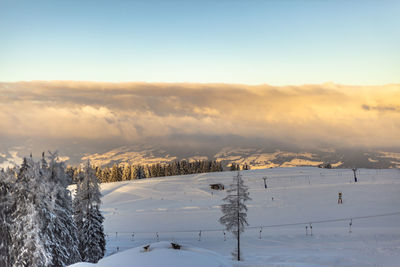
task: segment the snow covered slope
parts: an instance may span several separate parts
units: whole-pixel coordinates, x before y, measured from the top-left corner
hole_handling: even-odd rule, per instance
[[[150,245],[149,251],[145,251],[142,246],[125,251],[105,258],[101,260],[96,264],[80,263],[72,265],[71,267],[93,267],[95,266],[99,267],[120,266],[141,267],[152,266],[171,266],[178,267],[182,266],[199,267],[228,267],[233,265],[229,261],[220,255],[214,252],[199,248],[183,246],[178,250],[172,248],[170,242],[162,241]]]
[[[252,200],[248,202],[248,219],[250,226],[243,235],[242,244],[244,263],[232,263],[236,266],[400,266],[400,215],[376,216],[400,212],[400,171],[395,169],[379,170],[360,169],[357,173],[360,182],[353,183],[353,171],[345,169],[323,169],[308,167],[280,168],[244,171],[242,173],[249,190]],[[103,210],[105,217],[105,230],[107,234],[107,255],[158,241],[173,241],[214,251],[221,254],[228,260],[236,242],[229,233],[225,233],[217,220],[221,215],[219,206],[226,192],[210,190],[209,183],[222,183],[227,186],[232,180],[233,172],[213,173],[148,179],[133,181],[102,184]],[[343,204],[337,204],[339,191],[343,193]],[[263,177],[267,177],[268,189],[264,188]],[[314,235],[310,236],[310,222]],[[351,233],[349,223],[352,222]]]

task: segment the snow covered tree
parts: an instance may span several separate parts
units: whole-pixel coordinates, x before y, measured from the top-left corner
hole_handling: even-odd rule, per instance
[[[77,183],[76,182],[74,178],[74,174],[75,170],[74,167],[70,166],[68,166],[65,171],[66,175],[70,181],[72,181],[73,184]]]
[[[80,261],[80,255],[78,249],[77,229],[73,218],[72,201],[70,192],[66,187],[72,182],[66,174],[64,162],[58,162],[58,156],[57,152],[53,153],[49,152],[49,165],[46,161],[43,153],[41,163],[41,172],[47,184],[51,189],[50,194],[51,202],[52,200],[51,213],[55,216],[50,216],[49,221],[50,222],[44,230],[50,241],[46,243],[52,255],[52,266],[66,266]],[[48,216],[48,214],[43,214],[42,217]]]
[[[131,166],[128,164],[126,164],[123,169],[122,180],[125,181],[131,180]]]
[[[2,170],[0,173],[0,234],[0,266],[11,266],[12,262],[10,253],[10,249],[12,242],[10,233],[11,229],[12,222],[10,218],[13,208],[14,201],[13,199],[14,195],[12,191],[14,183],[9,174]]]
[[[233,178],[233,182],[227,192],[228,195],[222,200],[227,203],[220,206],[223,214],[224,215],[220,218],[219,222],[225,226],[226,230],[234,234],[237,240],[237,246],[236,250],[233,254],[240,262],[240,235],[244,230],[244,226],[248,225],[247,220],[247,208],[245,202],[251,199],[248,192],[248,187],[244,185],[244,182],[240,173],[238,172]]]
[[[112,167],[111,172],[111,178],[110,182],[115,182],[122,181],[122,172],[120,167],[116,164],[115,163]]]
[[[104,256],[105,250],[105,239],[103,225],[104,218],[101,213],[99,209],[99,205],[94,205],[88,208],[85,220],[84,219],[83,224],[82,231],[83,235],[81,239],[82,246],[81,247],[84,261],[89,262],[96,263]]]
[[[101,199],[100,201],[101,194],[99,189],[98,180],[95,174],[95,171],[88,160],[82,173],[83,176],[81,181],[77,185],[76,195],[74,201],[74,218],[78,228],[79,246],[79,250],[82,260],[88,262],[96,263],[104,256],[105,250],[105,238],[103,224],[104,218],[100,211]]]
[[[130,173],[131,180],[137,179],[137,168],[133,165],[131,165],[131,175]]]
[[[135,169],[136,177],[133,177],[133,179],[142,179],[146,178],[145,170],[143,166],[139,165],[137,165]]]
[[[15,185],[14,195],[15,199],[15,209],[11,217],[13,222],[11,231],[11,235],[13,242],[10,249],[11,257],[13,262],[12,266],[18,267],[23,266],[52,266],[52,255],[45,244],[50,241],[43,230],[49,225],[48,218],[54,216],[49,209],[51,205],[49,195],[49,189],[43,181],[40,171],[40,167],[39,163],[34,163],[32,158],[27,159],[25,158],[18,174],[18,179]],[[43,217],[43,214],[47,214],[46,218]]]
[[[65,266],[80,261],[77,243],[76,228],[72,216],[72,207],[71,198],[67,187],[70,181],[65,174],[64,164],[57,161],[57,154],[50,153],[50,164],[48,164],[43,153],[41,161],[35,163],[31,157],[24,159],[17,176],[14,171],[0,172],[0,266],[13,266],[17,267],[34,266],[48,267],[53,266]]]
[[[109,168],[105,167],[102,172],[102,175],[101,182],[111,182],[111,172]]]

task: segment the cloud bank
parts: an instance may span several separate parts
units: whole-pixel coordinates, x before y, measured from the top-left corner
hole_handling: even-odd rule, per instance
[[[235,136],[249,139],[272,140],[304,147],[317,147],[321,145],[344,146],[381,147],[400,146],[400,84],[377,86],[350,86],[331,84],[292,86],[275,86],[263,85],[255,86],[228,84],[199,84],[181,83],[177,84],[149,83],[115,83],[52,81],[34,81],[35,82],[0,83],[0,136],[4,141],[8,138],[17,138],[56,139],[61,140],[84,139],[101,142],[140,143],[150,139],[168,141],[172,136],[215,137]]]

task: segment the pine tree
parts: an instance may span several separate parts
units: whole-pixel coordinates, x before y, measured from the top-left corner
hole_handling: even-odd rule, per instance
[[[176,161],[175,160],[172,164],[171,169],[171,174],[172,176],[179,175],[179,163]]]
[[[75,171],[73,167],[69,166],[67,167],[65,172],[68,178],[71,182],[72,183],[74,183],[75,185],[76,181],[74,179],[74,173]]]
[[[73,179],[74,183],[78,183],[79,182],[81,177],[80,178],[80,174],[82,171],[80,165],[79,167],[74,169]]]
[[[2,170],[0,173],[0,234],[0,266],[12,266],[12,261],[10,252],[10,248],[12,243],[10,232],[11,232],[12,222],[10,218],[13,209],[14,199],[13,201],[14,193],[12,192],[13,188],[14,182],[8,173],[6,173]]]
[[[246,163],[245,163],[242,168],[242,170],[250,170],[250,166]]]
[[[230,169],[230,171],[236,171],[237,169],[236,163],[232,163]]]
[[[55,153],[50,153],[49,160],[49,165],[45,160],[43,154],[41,172],[45,175],[48,185],[52,188],[51,195],[53,201],[52,206],[52,212],[55,216],[49,218],[51,223],[45,229],[49,236],[51,236],[51,242],[47,243],[52,253],[52,262],[53,266],[66,266],[80,261],[80,255],[78,249],[78,239],[76,234],[77,230],[73,217],[72,202],[70,192],[67,188],[71,181],[68,178],[65,172],[65,166],[63,162],[58,162],[58,155],[56,151]]]
[[[131,166],[128,164],[124,166],[122,177],[122,180],[125,181],[131,180]]]
[[[130,173],[131,180],[137,179],[137,167],[133,165],[131,165],[131,175]]]
[[[105,167],[102,172],[102,178],[101,182],[105,183],[108,182],[112,182],[111,179],[111,173],[109,168]]]
[[[137,179],[143,179],[147,177],[146,175],[144,166],[138,165],[137,168]]]
[[[104,181],[103,176],[103,172],[101,168],[97,166],[96,166],[95,170],[96,176],[100,182],[103,182]]]
[[[39,163],[34,163],[32,158],[27,159],[25,158],[18,174],[18,179],[15,185],[15,209],[11,217],[13,223],[11,233],[13,243],[10,249],[13,266],[44,266],[42,267],[52,266],[52,257],[51,252],[45,242],[50,242],[48,237],[43,230],[49,223],[48,218],[54,216],[49,209],[51,205],[49,194],[49,189],[44,182],[40,170]],[[43,217],[44,213],[48,216]]]
[[[115,164],[112,166],[111,173],[111,180],[109,181],[113,182],[117,182],[122,180],[122,174],[121,170],[117,164]]]
[[[88,161],[85,166],[83,173],[83,178],[77,186],[77,190],[74,202],[75,217],[76,224],[78,228],[79,246],[79,250],[82,260],[95,263],[103,257],[105,252],[105,239],[103,225],[104,218],[100,212],[101,196],[97,178],[94,170]]]
[[[83,223],[82,233],[84,233],[81,240],[84,245],[83,248],[84,261],[89,262],[96,263],[104,256],[105,250],[105,239],[103,225],[104,218],[101,213],[99,209],[99,205],[90,206],[87,212],[86,217]]]
[[[223,215],[219,220],[221,224],[225,225],[227,231],[232,232],[235,236],[237,240],[237,246],[236,250],[233,254],[239,262],[241,257],[240,248],[240,235],[244,230],[244,226],[248,225],[247,220],[247,208],[245,202],[251,199],[248,192],[248,187],[244,185],[244,182],[240,173],[238,172],[233,178],[233,182],[227,192],[228,195],[222,200],[227,203],[222,205],[221,204],[221,208]]]
[[[211,166],[211,170],[209,171],[213,172],[217,172],[221,171],[221,165],[220,163],[216,161],[212,161]]]

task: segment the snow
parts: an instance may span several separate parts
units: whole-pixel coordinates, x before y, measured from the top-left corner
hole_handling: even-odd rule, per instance
[[[90,160],[92,164],[96,166],[100,166],[111,165],[114,163],[128,164],[145,165],[150,164],[148,165],[159,163],[163,164],[168,163],[178,159],[174,156],[171,156],[161,149],[150,148],[146,149],[140,149],[134,146],[125,146],[123,147],[117,148],[102,154],[95,154],[86,156],[81,159],[84,160]],[[137,148],[140,151],[136,151]]]
[[[277,150],[271,153],[264,153],[257,149],[248,149],[240,148],[226,147],[216,154],[215,157],[217,161],[227,161],[241,165],[247,164],[253,169],[262,169],[274,167],[285,167],[308,166],[317,166],[323,163],[321,160],[312,160],[319,157],[315,154],[307,152],[296,153],[292,152],[288,152]],[[338,166],[342,164],[341,162],[338,162],[333,165]],[[275,162],[280,158],[279,162]],[[281,160],[285,157],[285,161]]]
[[[203,267],[205,266],[210,267],[227,267],[232,266],[230,261],[217,253],[204,249],[193,247],[182,246],[180,250],[172,249],[171,243],[165,241],[150,244],[150,251],[146,252],[142,246],[127,250],[122,252],[105,258],[101,260],[96,264],[79,263],[71,266],[76,267],[98,267],[119,266],[134,267],[155,266],[176,267],[180,266]]]
[[[213,266],[214,263],[237,266],[399,266],[400,258],[400,214],[396,215],[359,219],[355,217],[400,212],[400,171],[395,169],[378,170],[370,169],[359,169],[356,174],[360,182],[354,183],[352,169],[322,169],[310,167],[295,167],[242,171],[244,181],[249,188],[251,200],[247,202],[249,223],[251,228],[246,230],[242,237],[243,262],[234,262],[230,254],[234,249],[236,243],[232,235],[228,233],[224,242],[223,227],[217,221],[222,215],[219,206],[226,195],[226,191],[214,191],[209,188],[210,183],[222,183],[227,186],[232,180],[233,172],[212,173],[182,176],[175,176],[102,184],[103,203],[102,210],[105,217],[105,230],[107,234],[107,257],[100,261],[97,266],[136,266],[136,261],[146,266],[198,266]],[[174,241],[189,249],[181,251],[168,250],[163,242],[157,240],[169,242]],[[141,253],[140,249],[147,244],[157,247],[154,251]],[[314,235],[306,235],[306,228],[311,221]],[[343,204],[337,204],[338,192],[343,192]],[[318,223],[323,220],[345,219],[341,221]],[[267,177],[268,188],[264,189],[263,177]],[[219,253],[211,257],[202,257],[209,253]],[[348,225],[353,217],[351,233]],[[260,240],[260,226],[268,226],[262,228]],[[74,265],[80,267],[94,265]],[[202,230],[200,240],[198,233]],[[202,259],[211,261],[206,263]],[[295,225],[282,225],[300,223]]]

